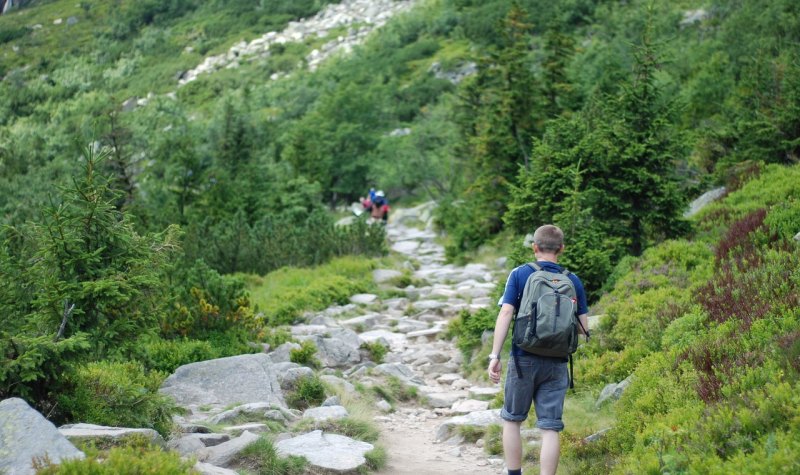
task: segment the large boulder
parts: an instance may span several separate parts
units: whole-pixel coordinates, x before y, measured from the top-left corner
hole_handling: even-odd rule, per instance
[[[267,354],[260,353],[229,357],[188,364],[180,367],[163,382],[160,392],[172,396],[181,406],[212,404],[226,405],[238,403],[268,402],[281,407],[286,406],[271,358]]]
[[[279,456],[299,456],[304,457],[308,460],[312,473],[355,473],[367,463],[364,454],[374,449],[373,445],[336,434],[323,433],[320,429],[297,437],[280,441],[275,446]]]
[[[45,457],[54,463],[73,458],[84,459],[84,454],[79,450],[57,430],[55,426],[27,404],[24,400],[17,398],[10,398],[0,402],[0,473],[6,473],[16,475],[26,475],[35,473],[31,460]]]

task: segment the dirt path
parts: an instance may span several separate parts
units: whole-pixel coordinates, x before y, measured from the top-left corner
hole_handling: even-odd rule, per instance
[[[448,406],[438,405],[429,402],[398,406],[396,411],[376,419],[381,429],[382,445],[387,449],[388,465],[379,473],[387,475],[418,474],[503,474],[503,459],[485,453],[481,442],[467,442],[451,436],[446,441],[436,442],[437,429],[446,421],[459,413]],[[406,225],[402,216],[396,217],[387,230],[392,250],[412,262],[415,269],[413,276],[428,283],[429,288],[411,289],[408,297],[418,290],[428,294],[416,298],[417,303],[433,298],[440,298],[447,306],[436,310],[447,320],[454,318],[458,311],[451,311],[456,307],[473,309],[490,304],[489,295],[496,277],[493,273],[502,273],[502,269],[491,269],[475,264],[462,267],[445,264],[444,249],[436,241],[436,235],[433,231],[423,209],[416,211],[416,218],[429,225],[423,227]],[[478,383],[464,380],[460,364],[453,364],[448,375],[452,379],[460,377],[461,385],[444,381],[440,371],[431,370],[428,363],[410,362],[436,344],[436,351],[453,354],[458,353],[452,343],[436,340],[434,336],[428,344],[423,338],[412,339],[404,350],[389,355],[387,359],[407,363],[417,371],[425,382],[420,388],[424,394],[431,390],[433,395],[463,393],[459,400],[470,399],[465,388],[484,386],[488,383]]]

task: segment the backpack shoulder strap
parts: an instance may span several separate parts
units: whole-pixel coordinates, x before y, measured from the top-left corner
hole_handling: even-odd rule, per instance
[[[542,267],[536,262],[531,262],[527,264],[530,267],[535,271],[533,272],[541,271],[542,269]]]

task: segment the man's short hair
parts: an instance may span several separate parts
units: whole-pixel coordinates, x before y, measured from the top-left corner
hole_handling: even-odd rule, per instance
[[[559,227],[552,225],[544,225],[535,230],[533,241],[538,247],[540,251],[554,253],[560,251],[564,241],[564,233]]]

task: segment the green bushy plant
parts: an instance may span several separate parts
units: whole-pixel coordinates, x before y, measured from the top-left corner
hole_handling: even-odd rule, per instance
[[[40,475],[136,475],[147,473],[156,473],[166,475],[190,475],[194,473],[192,461],[183,460],[177,453],[151,448],[147,449],[131,447],[113,448],[105,453],[98,453],[83,460],[63,460],[56,464],[45,463],[40,466],[36,473]]]
[[[301,341],[300,348],[290,349],[290,360],[292,363],[296,363],[303,366],[307,366],[313,368],[319,368],[320,364],[319,360],[316,358],[317,348],[315,344],[310,340]]]
[[[278,455],[273,443],[267,438],[263,436],[256,441],[244,448],[234,459],[233,465],[238,468],[259,475],[277,474],[286,475],[300,475],[306,472],[307,461],[302,457],[291,456],[284,458]]]
[[[134,362],[119,363],[103,361],[88,364],[75,369],[69,377],[71,391],[61,394],[58,401],[71,420],[109,426],[126,427],[147,427],[155,429],[164,436],[168,435],[172,427],[171,415],[175,408],[174,404],[168,397],[157,392],[166,375],[157,371],[146,372],[141,364]]]
[[[383,359],[390,349],[385,345],[377,341],[369,343],[364,342],[360,347],[365,350],[369,353],[371,360],[377,364],[383,363]]]
[[[325,400],[326,394],[326,390],[324,384],[317,375],[300,378],[295,384],[295,387],[289,391],[286,397],[287,404],[291,407],[302,410],[311,407],[315,407],[319,405]]]
[[[195,362],[213,359],[220,357],[220,351],[207,341],[199,340],[180,339],[176,340],[155,339],[143,343],[139,346],[141,355],[136,358],[143,363],[147,369],[167,373],[171,373],[180,366]]]

